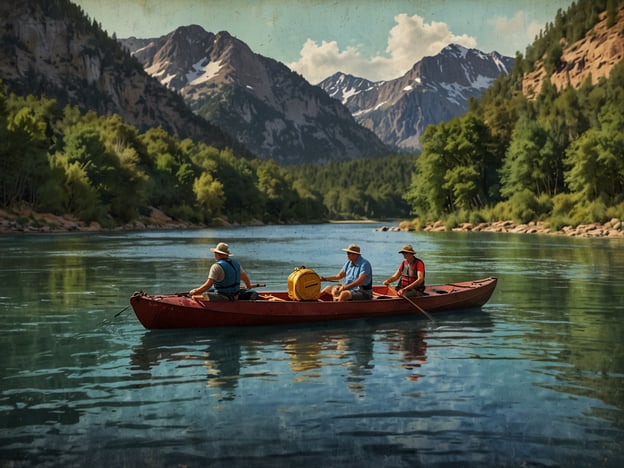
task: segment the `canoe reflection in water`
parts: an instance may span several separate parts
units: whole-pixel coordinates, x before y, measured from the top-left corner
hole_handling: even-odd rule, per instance
[[[402,363],[402,367],[413,372],[407,377],[409,380],[416,381],[421,377],[420,369],[426,362],[427,357],[426,354],[427,345],[425,339],[426,333],[423,329],[419,329],[396,335],[395,340],[390,342],[389,351],[397,351],[403,354]]]
[[[427,339],[430,322],[396,319],[373,324],[361,321],[339,327],[322,325],[281,327],[237,328],[214,330],[189,330],[147,331],[141,339],[141,344],[132,351],[131,362],[137,378],[146,386],[204,381],[209,389],[218,390],[212,395],[219,400],[234,400],[240,379],[256,379],[297,382],[313,382],[321,379],[326,368],[339,366],[346,386],[350,392],[361,397],[366,393],[366,380],[373,372],[376,360],[389,359],[384,355],[391,354],[394,361],[400,352],[401,367],[409,372],[403,379],[416,380],[423,378],[427,357]],[[469,315],[449,313],[444,322],[444,328],[465,327],[489,330],[492,325],[489,316],[484,311],[476,310]]]
[[[207,387],[219,390],[221,393],[215,394],[222,400],[233,400],[235,397],[235,392],[241,373],[241,346],[237,343],[209,343],[203,364],[208,376]]]

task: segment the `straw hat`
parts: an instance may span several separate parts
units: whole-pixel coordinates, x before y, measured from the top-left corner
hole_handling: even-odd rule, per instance
[[[416,253],[411,244],[407,244],[403,246],[403,248],[398,252],[401,253],[409,253],[414,254]]]
[[[349,253],[360,254],[360,248],[358,245],[354,244],[350,244],[346,249],[341,249],[344,251]]]
[[[224,255],[229,256],[231,255],[229,251],[229,245],[225,243],[218,243],[216,247],[217,248],[210,248],[211,253],[212,252],[217,253]]]

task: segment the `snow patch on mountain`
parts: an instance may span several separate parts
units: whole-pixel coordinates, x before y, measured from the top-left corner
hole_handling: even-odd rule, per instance
[[[190,85],[198,85],[209,81],[218,75],[224,64],[220,61],[216,62],[209,62],[203,66],[207,59],[202,58],[192,66],[190,71],[186,75],[187,83]]]
[[[496,78],[502,73],[508,73],[513,64],[513,59],[494,52],[488,54],[475,49],[470,49],[457,45],[449,45],[436,56],[424,58],[413,66],[405,75],[394,80],[374,83],[363,79],[342,73],[337,73],[318,84],[328,93],[343,102],[359,122],[376,133],[385,143],[407,151],[417,151],[420,147],[420,138],[426,126],[450,119],[466,112],[470,97],[477,97],[490,87]]]

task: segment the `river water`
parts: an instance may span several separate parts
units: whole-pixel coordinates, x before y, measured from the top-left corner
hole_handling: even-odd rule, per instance
[[[272,226],[161,232],[0,236],[0,466],[252,467],[293,466],[351,467],[478,466],[624,466],[624,241],[489,233],[428,233],[382,232],[373,224],[328,224],[308,226]],[[302,264],[325,276],[337,273],[347,257],[340,249],[355,241],[373,265],[376,285],[392,274],[402,258],[397,252],[404,243],[412,243],[427,266],[427,281],[431,284],[498,276],[498,288],[483,309],[435,314],[433,323],[424,317],[296,326],[202,330],[146,331],[127,306],[132,292],[165,293],[186,291],[203,283],[213,258],[208,249],[220,241],[227,242],[254,282],[267,283],[266,290],[286,290],[288,274]]]

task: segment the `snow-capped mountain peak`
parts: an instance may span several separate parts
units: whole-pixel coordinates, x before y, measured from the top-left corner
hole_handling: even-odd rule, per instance
[[[513,64],[513,58],[502,56],[496,52],[487,54],[476,49],[470,49],[452,43],[435,56],[423,58],[401,77],[396,79],[377,83],[342,73],[336,73],[319,84],[327,93],[344,103],[359,123],[374,131],[387,144],[406,150],[416,150],[420,148],[420,137],[428,125],[448,120],[466,112],[469,98],[480,96],[494,81],[499,75],[509,73]]]

